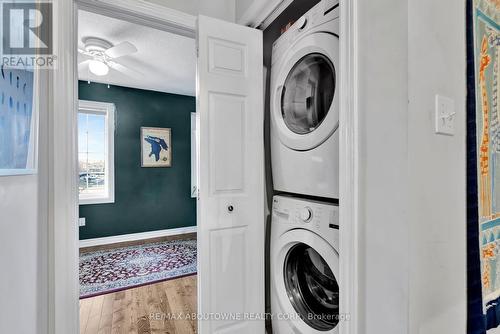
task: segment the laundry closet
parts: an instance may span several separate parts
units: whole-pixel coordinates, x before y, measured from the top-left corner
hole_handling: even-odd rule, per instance
[[[271,321],[267,322],[268,332],[272,326],[272,333],[338,333],[338,323],[342,320],[339,311],[339,101],[339,74],[340,70],[339,53],[339,22],[340,10],[338,1],[294,1],[273,21],[264,28],[264,61],[267,71],[265,109],[266,141],[266,178],[268,199],[271,214],[267,222],[266,283],[267,306],[265,310],[271,314]]]

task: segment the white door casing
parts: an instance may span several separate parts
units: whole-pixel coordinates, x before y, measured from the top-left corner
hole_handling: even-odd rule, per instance
[[[342,69],[341,81],[340,114],[340,141],[340,197],[343,204],[340,208],[340,225],[343,226],[340,241],[340,251],[342,255],[340,262],[340,292],[341,312],[349,314],[352,320],[340,322],[340,332],[344,334],[357,334],[361,316],[359,287],[367,284],[360,283],[362,276],[359,269],[360,247],[358,207],[359,189],[358,108],[358,60],[359,56],[358,35],[358,0],[346,1],[340,0],[341,16],[340,60]],[[51,188],[51,199],[40,205],[40,216],[48,221],[51,247],[48,263],[49,271],[55,279],[49,286],[48,300],[42,298],[41,303],[48,304],[49,321],[49,332],[57,334],[78,333],[78,272],[76,262],[77,255],[75,251],[78,239],[75,225],[67,224],[76,216],[78,201],[72,185],[68,182],[68,173],[74,173],[68,165],[76,154],[76,145],[71,149],[58,150],[58,155],[49,154],[42,149],[49,146],[40,143],[40,175],[45,175],[40,186],[40,192],[44,201]],[[76,80],[72,77],[76,72],[76,47],[72,41],[76,35],[77,25],[75,3],[81,8],[130,20],[138,24],[145,24],[169,31],[188,31],[188,35],[195,36],[195,17],[174,11],[167,7],[143,1],[127,0],[76,0],[60,2],[54,9],[56,16],[64,19],[58,20],[59,31],[66,33],[57,35],[60,58],[58,63],[63,70],[57,71],[47,86],[47,95],[55,106],[46,110],[56,110],[49,121],[54,128],[49,133],[63,143],[71,143],[72,137],[76,130],[76,120],[72,126],[68,126],[68,106],[74,105],[76,110],[77,94],[59,94],[73,85],[76,93]],[[49,180],[49,174],[65,176]],[[167,27],[174,26],[173,30]]]
[[[198,54],[197,111],[200,125],[198,139],[199,154],[198,247],[198,310],[202,318],[198,323],[200,333],[228,333],[255,334],[264,333],[264,321],[262,315],[258,321],[247,316],[260,315],[264,312],[264,237],[265,233],[264,192],[263,93],[262,32],[254,29],[203,16],[198,16]]]

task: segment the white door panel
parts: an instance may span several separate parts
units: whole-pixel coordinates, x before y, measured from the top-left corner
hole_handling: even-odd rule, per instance
[[[201,316],[209,318],[199,320],[199,332],[203,334],[212,333],[228,333],[255,334],[264,333],[264,321],[244,319],[247,315],[264,313],[264,222],[263,115],[263,94],[262,35],[261,31],[199,15],[198,22],[198,81],[197,110],[199,118],[199,191],[198,214],[198,308]]]

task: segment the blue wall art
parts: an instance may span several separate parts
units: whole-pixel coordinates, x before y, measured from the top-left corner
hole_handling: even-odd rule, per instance
[[[34,75],[32,71],[13,69],[7,69],[2,66],[0,69],[0,175],[34,174],[36,171],[36,143],[37,141],[36,116],[33,111],[33,89]]]
[[[172,158],[171,137],[171,128],[159,128],[141,127],[141,144],[142,150],[141,167],[171,167]]]

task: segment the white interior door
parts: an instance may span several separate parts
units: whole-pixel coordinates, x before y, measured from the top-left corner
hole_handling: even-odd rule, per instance
[[[203,318],[198,322],[200,334],[217,333],[264,334],[263,314],[264,310],[264,210],[263,129],[263,80],[262,35],[261,31],[203,16],[198,17],[198,81],[197,110],[199,118],[199,169],[198,234],[198,310]],[[260,315],[260,320],[250,319],[254,315]]]

